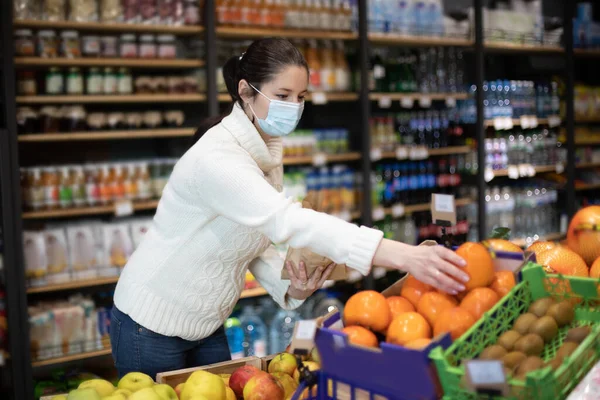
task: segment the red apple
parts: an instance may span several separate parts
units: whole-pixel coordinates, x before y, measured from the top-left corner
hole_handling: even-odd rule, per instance
[[[181,398],[181,394],[183,390],[185,383],[180,383],[175,387],[175,391],[178,397]]]
[[[284,400],[285,392],[280,382],[274,376],[264,372],[260,372],[250,379],[244,388],[243,395],[244,400]]]
[[[258,368],[250,365],[246,365],[239,368],[234,371],[229,379],[229,386],[234,392],[238,398],[242,398],[245,385],[252,377],[262,371]]]

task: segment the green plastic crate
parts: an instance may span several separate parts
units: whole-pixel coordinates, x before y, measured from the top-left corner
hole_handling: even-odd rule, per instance
[[[578,326],[592,326],[592,332],[571,356],[566,358],[561,366],[554,372],[550,367],[530,373],[525,380],[509,379],[511,393],[509,397],[492,397],[499,400],[553,400],[564,399],[600,359],[600,282],[596,279],[547,274],[542,267],[534,263],[528,263],[522,271],[522,281],[508,294],[476,323],[471,329],[458,339],[445,351],[440,347],[433,349],[430,355],[436,366],[446,400],[467,400],[492,399],[487,395],[478,395],[463,387],[464,369],[460,361],[476,358],[484,348],[495,343],[500,335],[511,328],[515,320],[522,314],[526,312],[533,301],[550,296],[557,300],[576,299],[580,302],[575,307],[575,321],[569,326],[561,328],[556,338],[550,343],[546,345],[542,357],[546,361],[551,360],[562,343],[569,329]]]

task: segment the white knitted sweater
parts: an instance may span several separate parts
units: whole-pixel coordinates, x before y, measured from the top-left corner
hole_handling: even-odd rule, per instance
[[[190,340],[199,340],[210,336],[228,318],[243,289],[247,267],[280,306],[291,309],[303,302],[287,297],[289,282],[280,279],[283,262],[271,243],[286,243],[295,248],[308,248],[339,263],[344,263],[364,274],[369,272],[374,254],[382,238],[382,232],[364,227],[359,227],[328,215],[305,209],[281,193],[283,171],[281,138],[273,138],[266,144],[240,106],[236,105],[231,114],[204,135],[178,162],[166,186],[151,227],[125,267],[117,285],[114,302],[119,309],[145,328],[167,336],[175,336]]]

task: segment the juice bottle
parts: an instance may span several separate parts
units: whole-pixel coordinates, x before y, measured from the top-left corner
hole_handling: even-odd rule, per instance
[[[329,0],[314,0],[314,18],[315,16],[314,24],[314,28],[318,29],[327,30],[331,29],[330,14],[331,9],[331,5]]]
[[[147,200],[151,198],[152,194],[152,183],[150,177],[149,166],[147,162],[143,162],[139,164],[138,169],[137,179],[138,197],[141,200]]]
[[[101,201],[99,179],[98,170],[97,166],[93,165],[89,165],[85,167],[85,186],[86,200],[88,205],[92,207],[97,205]]]
[[[100,166],[99,183],[99,197],[100,203],[105,205],[110,203],[113,198],[112,192],[113,186],[113,178],[108,164],[104,164]]]
[[[279,28],[284,27],[285,23],[285,18],[286,0],[273,0],[272,23],[274,27]]]
[[[121,200],[125,198],[125,185],[124,183],[125,179],[123,165],[121,164],[117,164],[113,166],[112,171],[113,180],[112,185],[112,192],[113,200],[117,201]]]
[[[340,30],[348,31],[352,30],[352,6],[350,0],[340,0],[341,4],[341,13],[343,17],[339,20],[343,22],[339,26]]]
[[[29,194],[26,196],[29,200],[29,207],[33,210],[38,210],[43,208],[45,204],[45,189],[42,176],[42,168],[33,168],[29,171],[27,181]]]
[[[42,179],[43,180],[44,192],[45,193],[44,200],[46,208],[50,209],[54,209],[58,207],[59,203],[59,177],[56,168],[48,167],[44,169]]]
[[[216,5],[215,4],[217,19],[217,23],[221,25],[228,25],[229,21],[230,4],[230,0],[217,0]]]
[[[251,25],[252,19],[252,8],[253,6],[252,1],[254,0],[240,0],[239,4],[240,10],[240,17],[239,21],[240,25],[247,26]]]
[[[276,8],[274,0],[262,0],[260,10],[260,25],[263,27],[274,27],[277,18],[276,13]]]
[[[320,74],[321,89],[326,92],[334,91],[336,87],[336,81],[335,66],[332,49],[332,45],[330,41],[326,41],[324,46],[320,50],[320,56],[322,63]]]
[[[347,60],[345,55],[343,42],[339,39],[336,43],[335,58],[334,57],[335,73],[335,86],[336,90],[341,91],[349,91],[351,84],[351,71]]]
[[[300,9],[299,5],[301,0],[278,0],[284,2],[283,7],[284,5],[284,27],[289,28],[297,28],[300,26],[299,21],[300,17],[299,13]]]
[[[321,66],[321,62],[318,55],[317,44],[316,40],[309,40],[309,46],[306,51],[306,60],[308,64],[309,68],[309,90],[314,91],[321,90],[321,78],[320,74]]]
[[[241,17],[242,9],[242,3],[246,0],[229,0],[229,8],[227,16],[228,21],[230,25],[237,26],[241,25],[242,15]]]
[[[70,208],[73,204],[73,197],[71,176],[69,168],[70,167],[64,166],[60,168],[59,189],[59,203],[61,208]]]
[[[136,165],[133,163],[127,164],[127,171],[125,175],[124,185],[125,195],[125,199],[133,200],[137,198],[138,192],[137,184],[138,178],[136,169]]]
[[[86,178],[84,172],[83,166],[75,166],[72,170],[72,176],[71,185],[74,205],[77,207],[81,207],[85,205],[86,201]]]

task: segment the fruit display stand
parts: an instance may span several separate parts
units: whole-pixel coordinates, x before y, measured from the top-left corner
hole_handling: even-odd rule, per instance
[[[159,384],[167,384],[174,388],[181,383],[185,383],[186,381],[193,372],[200,370],[206,371],[218,375],[230,375],[237,369],[243,366],[251,365],[261,370],[263,364],[261,359],[257,357],[247,357],[241,359],[230,361],[199,367],[185,369],[160,373],[156,377],[156,382]]]
[[[530,262],[522,271],[523,280],[506,296],[467,332],[446,349],[440,346],[434,349],[430,355],[436,366],[446,399],[450,400],[473,399],[489,399],[489,396],[478,395],[466,389],[464,377],[465,373],[462,361],[474,359],[487,347],[496,343],[500,335],[509,330],[520,315],[527,312],[530,306],[534,301],[547,297],[560,301],[568,300],[575,308],[574,320],[568,325],[561,328],[556,336],[544,348],[541,358],[546,362],[553,360],[564,341],[569,329],[582,326],[591,326],[591,332],[570,356],[565,357],[555,370],[550,366],[530,372],[524,380],[509,377],[510,395],[504,399],[518,400],[523,399],[533,400],[564,399],[600,358],[600,312],[595,306],[600,299],[597,279],[575,277],[552,274],[546,274],[542,266]]]

